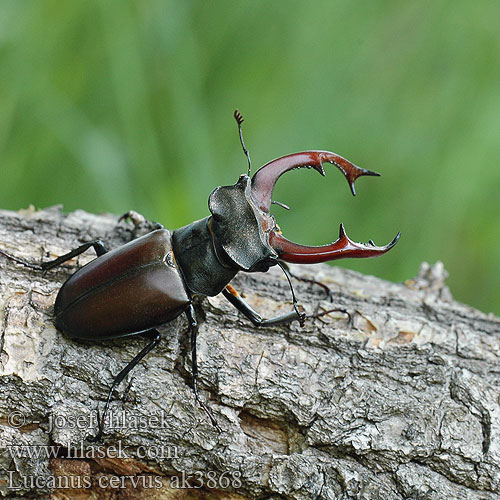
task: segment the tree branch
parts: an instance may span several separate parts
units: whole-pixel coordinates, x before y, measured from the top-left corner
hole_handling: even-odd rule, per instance
[[[45,275],[0,256],[0,364],[0,431],[2,439],[0,491],[6,497],[45,498],[47,491],[53,491],[54,498],[86,498],[93,493],[100,498],[116,498],[117,492],[131,498],[190,498],[385,499],[498,498],[500,491],[500,422],[499,393],[500,319],[455,302],[444,284],[446,273],[441,264],[423,265],[417,278],[400,285],[325,265],[293,267],[294,274],[323,281],[331,289],[333,304],[320,286],[301,282],[295,284],[297,295],[308,314],[338,308],[323,317],[307,320],[303,329],[295,321],[290,325],[256,329],[221,296],[201,300],[196,304],[200,323],[198,350],[201,390],[224,432],[218,434],[196,403],[190,385],[189,334],[184,316],[162,327],[163,341],[124,381],[112,405],[112,417],[100,447],[84,440],[95,431],[96,408],[101,408],[114,375],[144,346],[144,339],[135,338],[99,343],[69,341],[52,324],[53,303],[60,286],[73,271],[94,257],[90,252]],[[113,249],[152,227],[137,217],[137,226],[108,215],[97,216],[80,211],[65,215],[58,207],[41,211],[0,212],[0,249],[34,263],[57,257],[84,242],[100,238]],[[278,269],[263,274],[241,274],[232,282],[254,308],[267,317],[292,309],[288,285]]]

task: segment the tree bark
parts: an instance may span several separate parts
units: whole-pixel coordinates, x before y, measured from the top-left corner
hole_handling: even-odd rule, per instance
[[[111,406],[111,419],[100,444],[85,440],[95,432],[96,408],[102,409],[112,378],[146,343],[139,337],[105,342],[76,342],[56,331],[52,323],[53,305],[59,287],[72,272],[95,257],[91,250],[45,275],[0,256],[0,432],[2,441],[0,492],[6,497],[54,498],[257,499],[498,499],[500,494],[500,319],[454,301],[444,283],[446,276],[442,264],[423,264],[417,277],[399,285],[327,265],[293,267],[294,274],[319,280],[330,288],[332,301],[318,285],[295,281],[295,292],[309,315],[332,309],[338,309],[319,318],[309,318],[302,329],[298,323],[257,329],[221,296],[201,299],[196,304],[199,319],[198,356],[201,390],[223,431],[219,435],[195,400],[191,389],[189,333],[185,315],[162,327],[162,343],[143,360],[120,386]],[[76,212],[67,215],[57,207],[40,211],[0,212],[0,249],[34,263],[50,260],[90,240],[100,238],[112,249],[153,228],[146,222],[117,222],[117,217]],[[291,310],[289,286],[278,268],[265,273],[239,274],[232,283],[266,317]]]

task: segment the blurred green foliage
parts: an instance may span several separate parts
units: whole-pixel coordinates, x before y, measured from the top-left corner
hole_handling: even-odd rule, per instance
[[[274,198],[293,207],[289,213],[276,206],[277,219],[288,237],[302,243],[323,244],[335,239],[341,220],[352,239],[386,244],[399,229],[404,234],[397,247],[381,259],[338,262],[343,265],[400,282],[415,275],[421,261],[442,260],[450,274],[449,284],[456,299],[500,313],[498,283],[500,264],[500,137],[500,2],[467,0],[396,2],[388,0],[254,1],[250,2],[219,1],[113,0],[32,1],[4,0],[0,4],[0,207],[14,209],[63,203],[65,210],[109,211],[118,214],[133,208],[173,229],[207,215],[207,196],[216,185],[234,183],[246,167],[231,112],[237,106],[245,116],[244,133],[255,168],[275,157],[305,149],[330,149],[363,167],[383,173],[383,177],[358,180],[358,196],[353,199],[340,172],[328,165],[326,180],[310,170],[294,171],[281,179]]]

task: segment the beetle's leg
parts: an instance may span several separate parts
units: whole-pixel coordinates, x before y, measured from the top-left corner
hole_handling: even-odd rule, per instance
[[[313,279],[304,278],[296,275],[292,273],[287,263],[280,261],[278,263],[287,276],[288,279],[288,275],[298,280],[319,286],[324,289],[331,303],[333,301],[333,297],[330,289],[323,283]],[[323,316],[327,315],[333,312],[341,312],[347,315],[350,323],[352,320],[352,316],[346,309],[342,308],[331,308],[333,309],[325,310],[321,313],[317,313],[307,316],[312,319],[319,318]],[[292,291],[292,295],[295,301],[295,296],[289,279],[290,286]]]
[[[323,283],[314,279],[306,278],[297,275],[292,272],[288,264],[282,261],[281,263],[291,277],[299,281],[300,281],[321,287],[325,292],[328,299],[333,303],[333,297],[331,291],[329,287]]]
[[[220,434],[222,430],[216,420],[211,411],[200,398],[198,391],[198,386],[197,381],[198,375],[197,356],[196,343],[197,345],[198,322],[197,322],[194,308],[191,303],[186,311],[186,312],[191,332],[191,344],[192,366],[193,389],[197,402],[205,412],[209,418],[212,424]]]
[[[294,320],[298,320],[302,323],[305,315],[297,310],[291,311],[288,313],[271,318],[265,319],[247,303],[231,285],[227,285],[222,292],[231,304],[243,314],[256,326],[268,326],[288,323]]]
[[[2,255],[7,258],[28,268],[36,270],[43,270],[42,266],[39,264],[34,264],[29,262],[25,260],[12,255],[2,250],[0,250],[0,255]]]
[[[34,264],[14,256],[4,251],[0,250],[0,254],[10,259],[31,269],[40,270],[44,273],[79,255],[92,246],[99,257],[108,251],[104,243],[100,240],[94,240],[86,243],[68,253],[57,258],[51,261],[39,264]]]
[[[284,262],[277,261],[277,263],[284,273],[289,285],[292,297],[293,306],[299,320],[300,326],[304,326],[306,316],[304,312],[299,310],[299,306],[296,298],[291,279],[291,275],[290,275],[287,267]]]
[[[322,308],[323,310],[322,312],[318,312],[310,316],[310,318],[316,319],[321,317],[326,316],[333,312],[339,312],[345,314],[348,318],[348,323],[351,324],[352,322],[352,315],[347,309],[338,307],[340,308],[326,309]]]
[[[45,272],[56,267],[73,258],[81,254],[91,247],[93,247],[98,257],[108,252],[108,250],[104,243],[100,240],[96,240],[85,243],[79,247],[59,257],[54,260],[47,262],[41,264],[41,269]]]
[[[122,403],[125,403],[131,400],[127,399],[129,398],[129,394],[133,384],[134,379],[135,378],[131,377],[127,385],[127,386],[123,392],[123,395],[121,399]]]
[[[158,344],[161,338],[161,333],[154,329],[152,329],[141,333],[140,335],[149,339],[150,339],[150,343],[141,350],[119,373],[115,378],[110,388],[103,413],[98,420],[98,431],[97,435],[88,438],[89,441],[97,441],[101,439],[104,429],[104,424],[114,390],[138,363]]]
[[[141,233],[141,231],[150,231],[158,229],[164,229],[164,226],[160,223],[154,221],[150,221],[141,214],[133,210],[131,210],[119,217],[118,222],[130,220],[133,223],[134,227],[133,233]]]

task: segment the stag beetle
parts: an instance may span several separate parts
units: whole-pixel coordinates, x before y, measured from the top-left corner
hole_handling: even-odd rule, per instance
[[[240,176],[235,185],[216,187],[209,196],[209,208],[211,215],[171,232],[163,228],[151,232],[111,251],[99,240],[91,241],[52,261],[40,265],[29,263],[0,250],[1,254],[32,269],[48,271],[93,247],[98,257],[73,274],[62,286],[57,296],[54,308],[56,328],[73,339],[101,340],[140,335],[150,341],[117,375],[110,388],[103,413],[98,423],[98,433],[91,440],[101,439],[105,419],[114,390],[132,369],[159,343],[161,335],[157,328],[183,313],[187,316],[191,333],[192,381],[195,398],[216,428],[221,431],[211,411],[199,396],[197,382],[196,338],[198,326],[192,302],[193,295],[214,296],[221,293],[256,326],[276,325],[298,320],[302,325],[306,316],[297,303],[285,263],[318,263],[343,258],[374,257],[385,253],[397,243],[400,233],[386,246],[378,247],[371,241],[367,244],[353,242],[346,234],[342,223],[338,240],[328,245],[314,247],[295,244],[284,237],[270,212],[273,189],[278,178],[287,171],[302,167],[314,168],[324,177],[323,163],[332,163],[345,175],[354,196],[354,181],[361,176],[379,176],[375,172],[360,168],[335,153],[324,151],[306,151],[281,157],[265,164],[250,178],[250,155],[244,144],[241,125],[243,116],[236,109],[234,116],[237,121],[241,145],[248,161],[248,173]],[[229,283],[238,272],[264,272],[276,264],[283,269],[291,289],[294,310],[266,320],[248,304]]]

